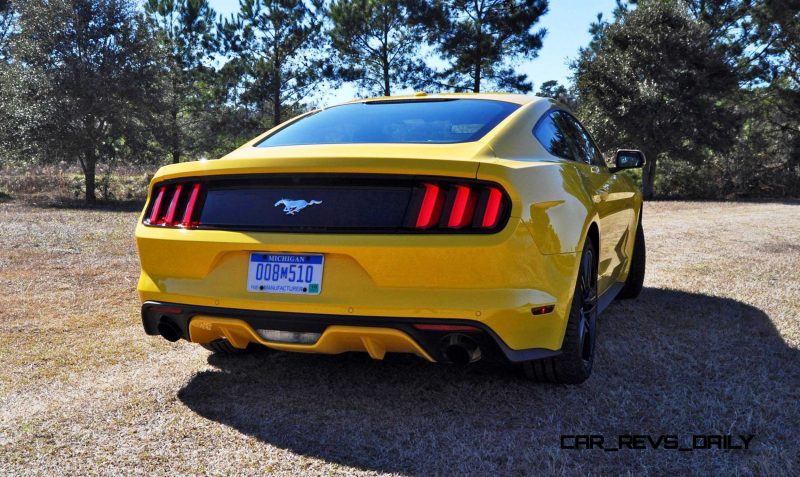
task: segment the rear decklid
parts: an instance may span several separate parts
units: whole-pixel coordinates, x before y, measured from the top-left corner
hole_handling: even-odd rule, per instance
[[[301,232],[360,232],[451,231],[485,233],[495,229],[505,215],[501,194],[491,184],[475,180],[480,158],[491,158],[490,149],[478,142],[463,144],[439,144],[323,145],[265,148],[242,148],[220,160],[188,163],[164,167],[156,175],[143,219],[144,225],[231,230]],[[423,221],[419,216],[425,206],[430,216]],[[493,206],[491,220],[484,216],[489,205]]]

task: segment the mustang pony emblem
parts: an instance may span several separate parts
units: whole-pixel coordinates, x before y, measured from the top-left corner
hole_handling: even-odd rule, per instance
[[[276,207],[281,205],[285,206],[283,210],[287,215],[293,215],[298,212],[310,205],[322,204],[322,201],[314,200],[309,201],[301,200],[297,200],[281,199],[273,205]]]

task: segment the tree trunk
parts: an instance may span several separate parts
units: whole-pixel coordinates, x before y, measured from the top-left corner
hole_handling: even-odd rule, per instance
[[[180,162],[181,153],[179,125],[177,119],[178,113],[177,109],[173,109],[172,114],[172,153],[171,151],[172,159],[172,163],[176,164]]]
[[[384,96],[391,96],[390,87],[390,77],[388,60],[384,62],[383,68],[384,84]]]
[[[473,93],[480,93],[481,69],[481,63],[480,58],[478,58],[475,65],[474,70],[474,82]]]
[[[390,29],[387,20],[387,16],[383,16],[383,42],[381,47],[384,87],[384,96],[388,97],[391,94],[390,89],[390,75],[389,52],[389,31]]]
[[[479,93],[480,89],[482,57],[482,48],[481,50],[483,36],[482,31],[482,10],[478,7],[478,3],[476,0],[475,4],[477,16],[476,25],[477,35],[473,60],[474,62],[474,73],[473,81],[474,79],[473,92],[475,93]]]
[[[85,200],[87,204],[92,204],[96,203],[96,159],[93,154],[86,152],[83,167],[85,182]]]
[[[281,123],[282,118],[281,105],[281,89],[280,84],[281,76],[277,69],[273,74],[272,98],[273,114],[273,127]]]
[[[642,178],[643,196],[644,200],[651,200],[654,196],[654,184],[656,172],[656,155],[652,154],[647,156],[647,161],[644,167]]]

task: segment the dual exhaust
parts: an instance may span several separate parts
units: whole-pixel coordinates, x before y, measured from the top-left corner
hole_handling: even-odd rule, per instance
[[[165,339],[170,342],[177,342],[182,336],[182,331],[174,321],[165,317],[160,320],[157,326],[157,329],[160,335]]]
[[[440,345],[441,354],[445,357],[448,362],[458,365],[464,365],[476,362],[481,359],[481,350],[478,344],[471,338],[465,335],[453,333],[444,336]]]
[[[471,338],[463,334],[456,333],[452,333],[444,336],[441,341],[440,350],[443,357],[449,362],[458,365],[464,365],[476,362],[481,359],[481,350],[478,344]],[[174,321],[164,316],[157,325],[157,329],[160,335],[169,342],[177,342],[182,336],[182,331]]]

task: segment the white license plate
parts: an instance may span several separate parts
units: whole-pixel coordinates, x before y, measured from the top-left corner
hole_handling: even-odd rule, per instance
[[[250,254],[247,284],[248,291],[253,292],[313,295],[320,295],[324,261],[324,255],[318,254],[254,253]]]

